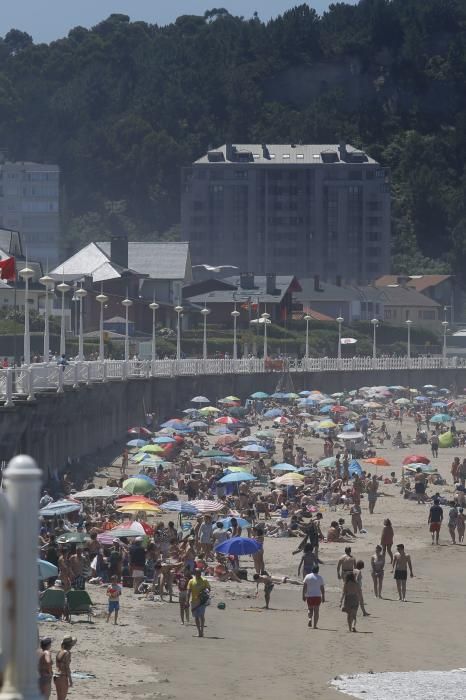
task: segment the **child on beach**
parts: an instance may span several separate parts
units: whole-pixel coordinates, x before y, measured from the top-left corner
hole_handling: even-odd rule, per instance
[[[180,613],[181,622],[184,626],[185,620],[188,624],[189,620],[188,589],[188,585],[189,581],[192,577],[190,566],[186,565],[184,570],[176,574],[175,579],[178,589],[178,593]]]
[[[107,587],[108,607],[108,611],[107,618],[106,622],[108,623],[113,612],[114,614],[114,624],[117,625],[118,616],[119,610],[120,605],[119,600],[122,593],[122,589],[118,582],[117,576],[112,576],[110,585]]]

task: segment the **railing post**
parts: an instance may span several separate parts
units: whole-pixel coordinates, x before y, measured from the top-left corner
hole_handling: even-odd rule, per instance
[[[57,393],[62,394],[64,393],[64,366],[59,366],[58,371],[58,384]]]
[[[76,362],[74,366],[74,381],[73,388],[75,389],[79,388],[79,362]]]
[[[33,369],[31,368],[34,366],[29,366],[28,371],[27,369],[28,377],[28,394],[27,401],[33,401],[35,400],[34,389]]]
[[[6,394],[5,407],[13,407],[14,404],[13,399],[13,368],[8,368],[6,372]]]
[[[126,380],[128,375],[127,368],[127,362],[125,359],[122,364],[122,380]]]
[[[87,364],[87,379],[86,383],[88,387],[91,383],[91,368],[92,366],[90,360]]]
[[[107,380],[107,363],[104,359],[102,362],[102,381],[104,384]]]
[[[0,700],[40,700],[37,667],[37,625],[36,620],[38,596],[37,591],[38,574],[37,561],[37,549],[38,527],[37,506],[39,499],[41,472],[32,458],[26,455],[19,455],[11,460],[4,474],[4,482],[6,489],[6,496],[2,494],[0,510],[3,521],[8,523],[8,539],[2,529],[2,547],[7,548],[2,553],[2,602],[7,598],[7,611],[2,605],[2,612],[7,614],[7,619],[1,619],[2,635],[2,657],[7,650],[6,663]]]

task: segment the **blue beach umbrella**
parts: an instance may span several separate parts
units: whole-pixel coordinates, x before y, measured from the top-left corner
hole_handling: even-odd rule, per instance
[[[138,439],[133,439],[126,443],[127,447],[135,447],[139,448],[144,446],[148,444],[146,440]]]
[[[448,422],[451,420],[451,416],[447,414],[436,414],[430,418],[430,422],[437,423],[441,423]]]
[[[57,577],[59,572],[57,567],[53,564],[45,560],[38,559],[39,579],[42,580],[46,580],[50,578]]]
[[[267,453],[268,451],[266,448],[260,445],[256,444],[251,444],[253,445],[247,445],[239,449],[242,450],[240,451],[259,453]]]
[[[246,481],[252,481],[256,479],[253,475],[247,472],[233,472],[226,475],[220,479],[218,483],[222,484],[229,483],[234,483]]]
[[[274,409],[270,409],[265,412],[264,415],[265,418],[274,418],[283,415],[283,411],[281,409],[275,408]]]
[[[62,500],[51,503],[39,510],[39,515],[49,517],[64,515],[73,512],[79,511],[82,505],[65,500]]]
[[[356,460],[352,460],[349,464],[348,469],[349,473],[351,476],[355,476],[356,474],[360,476],[362,475],[362,470],[361,466]]]
[[[297,469],[296,467],[288,463],[280,463],[275,465],[272,469],[272,471],[295,472]]]
[[[249,538],[239,537],[235,537],[225,541],[219,545],[215,547],[215,551],[228,555],[236,555],[236,556],[253,554],[261,550],[261,545],[254,540]]]
[[[169,501],[160,505],[160,509],[170,512],[174,512],[190,514],[194,515],[199,513],[197,508],[191,504],[187,502],[181,501]]]
[[[266,393],[261,391],[258,391],[250,395],[250,398],[258,400],[261,400],[269,398],[269,394]]]

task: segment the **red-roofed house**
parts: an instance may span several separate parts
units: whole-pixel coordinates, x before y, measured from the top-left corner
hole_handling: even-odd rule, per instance
[[[457,284],[454,275],[434,274],[428,274],[426,275],[384,275],[375,280],[374,286],[379,287],[385,287],[395,285],[399,285],[413,289],[431,299],[447,309],[447,320],[460,320],[463,315],[463,295],[462,291]]]

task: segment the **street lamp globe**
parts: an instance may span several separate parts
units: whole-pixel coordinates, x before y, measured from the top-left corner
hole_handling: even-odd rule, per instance
[[[177,305],[174,310],[178,314],[182,313],[183,309],[183,307],[179,305]]]
[[[340,316],[336,318],[336,320],[338,324],[342,324],[344,322],[344,318]]]
[[[149,308],[153,311],[154,311],[158,310],[159,306],[160,305],[156,302],[152,302],[149,304]]]

